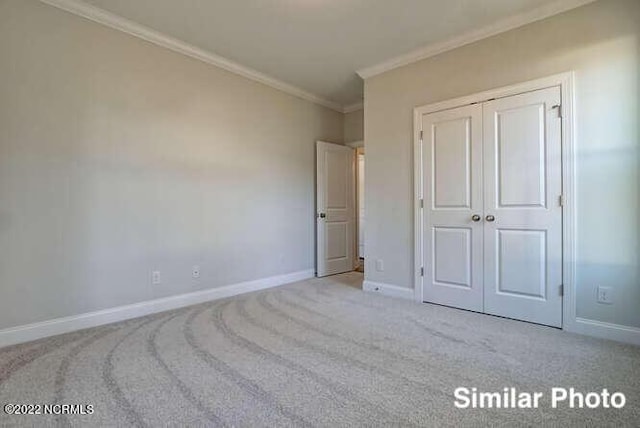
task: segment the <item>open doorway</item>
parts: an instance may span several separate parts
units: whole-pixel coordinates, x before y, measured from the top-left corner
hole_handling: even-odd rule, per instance
[[[321,277],[349,272],[355,270],[357,255],[357,227],[356,192],[355,149],[339,144],[317,141],[316,146],[316,225],[316,276]]]
[[[350,143],[346,145],[317,141],[316,148],[316,276],[320,277],[357,272],[354,278],[359,278],[361,283],[364,268],[365,235],[364,184],[364,148],[362,142]]]

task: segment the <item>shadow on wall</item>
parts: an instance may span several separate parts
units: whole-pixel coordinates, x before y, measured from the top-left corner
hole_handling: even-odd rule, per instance
[[[619,324],[640,327],[640,313],[636,310],[640,304],[640,82],[640,42],[637,36],[628,36],[605,42],[602,45],[626,46],[625,52],[634,54],[595,64],[582,76],[580,102],[587,102],[591,105],[599,105],[597,111],[577,110],[577,121],[583,121],[580,130],[589,130],[577,133],[577,174],[578,178],[577,221],[577,261],[576,268],[577,300],[577,316]],[[612,287],[614,295],[613,305],[597,303],[597,286]],[[636,123],[624,123],[634,118]]]
[[[637,78],[636,89],[636,126],[637,124],[636,145],[637,156],[636,179],[637,190],[636,209],[639,214],[640,212],[640,35],[636,39],[636,74]],[[638,242],[636,250],[638,254],[638,258],[636,266],[637,289],[640,290],[640,225],[637,226],[637,242]],[[636,301],[636,308],[640,307],[640,296]],[[640,222],[640,217],[637,221]]]

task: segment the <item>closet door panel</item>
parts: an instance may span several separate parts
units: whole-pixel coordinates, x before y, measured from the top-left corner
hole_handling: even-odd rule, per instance
[[[560,327],[562,322],[562,299],[559,289],[562,282],[562,210],[559,201],[562,189],[561,174],[561,120],[558,113],[560,102],[560,89],[556,87],[490,101],[483,104],[484,138],[484,183],[483,190],[485,211],[484,220],[484,312],[492,314]]]
[[[478,104],[445,111],[427,114],[422,117],[423,144],[422,149],[424,204],[423,244],[424,266],[423,296],[425,301],[478,311],[483,309],[482,288],[482,222],[473,220],[474,216],[482,217],[482,108]]]

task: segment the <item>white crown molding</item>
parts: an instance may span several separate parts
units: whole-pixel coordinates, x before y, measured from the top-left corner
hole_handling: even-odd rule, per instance
[[[25,325],[0,330],[0,348],[52,336],[112,323],[207,302],[300,281],[314,277],[315,273],[313,269],[301,271],[265,278],[199,291],[162,298],[76,315]]]
[[[207,63],[297,97],[326,107],[341,113],[344,113],[344,106],[307,91],[225,58],[161,33],[145,26],[79,0],[39,0],[44,3],[112,28],[126,33],[144,40]]]
[[[342,112],[346,114],[347,113],[355,112],[356,111],[361,110],[364,108],[364,104],[363,102],[360,102],[349,105],[347,105],[344,107]]]
[[[390,59],[379,64],[358,70],[357,74],[364,79],[372,77],[386,72],[439,54],[505,32],[555,15],[593,2],[596,0],[556,0],[556,1],[527,12],[516,15],[499,21],[495,23],[440,42],[433,43],[408,53]]]

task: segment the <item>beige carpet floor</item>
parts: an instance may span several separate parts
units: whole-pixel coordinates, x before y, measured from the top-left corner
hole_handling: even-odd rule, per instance
[[[463,311],[384,297],[356,289],[363,275],[354,273],[312,280],[65,335],[0,350],[0,403],[93,404],[94,415],[9,416],[0,410],[0,426],[228,426],[251,427],[299,426],[634,426],[640,425],[640,348],[569,334],[555,329]],[[487,391],[501,391],[505,387],[515,387],[520,391],[548,393],[552,387],[573,387],[580,391],[622,391],[628,401],[624,409],[551,409],[547,398],[538,409],[516,410],[494,409],[455,409],[453,391],[461,386]]]

